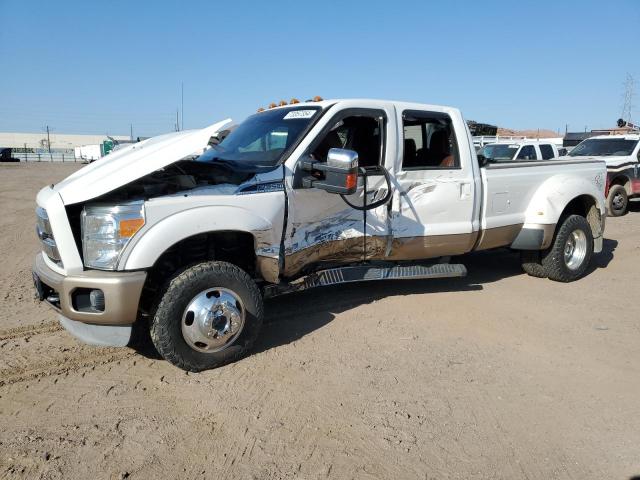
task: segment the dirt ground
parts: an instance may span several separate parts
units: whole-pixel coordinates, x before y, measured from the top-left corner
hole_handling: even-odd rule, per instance
[[[30,266],[38,247],[34,232],[34,198],[40,186],[60,180],[78,167],[73,165],[0,165],[0,478],[105,478],[406,479],[627,479],[640,474],[640,308],[638,304],[640,260],[640,207],[623,218],[608,219],[604,252],[598,256],[588,277],[568,285],[522,275],[516,254],[503,250],[466,257],[469,274],[465,279],[379,283],[319,289],[268,301],[266,325],[253,354],[233,365],[200,374],[187,374],[146,352],[83,346],[58,327],[54,313],[33,299]]]

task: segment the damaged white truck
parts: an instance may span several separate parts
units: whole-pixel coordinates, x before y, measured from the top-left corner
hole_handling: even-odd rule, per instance
[[[130,342],[133,325],[146,327],[157,350],[167,361],[193,372],[216,367],[239,358],[252,347],[263,321],[263,298],[317,286],[384,279],[425,279],[466,275],[465,266],[450,259],[472,251],[506,247],[522,251],[523,268],[528,274],[568,282],[583,276],[594,253],[602,250],[605,213],[606,166],[601,160],[559,160],[492,163],[476,156],[470,133],[460,112],[455,108],[376,100],[333,100],[286,105],[254,114],[228,133],[229,120],[202,130],[169,134],[132,145],[82,169],[56,185],[45,187],[37,196],[37,233],[43,246],[34,263],[34,281],[39,298],[59,311],[61,324],[80,339],[93,344],[125,346]]]

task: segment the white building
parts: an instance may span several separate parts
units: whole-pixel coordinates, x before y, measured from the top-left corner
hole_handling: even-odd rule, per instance
[[[24,133],[0,132],[0,147],[6,147],[16,149],[22,149],[26,148],[33,152],[40,151],[48,151],[47,136],[47,132],[33,133]],[[105,135],[64,134],[51,132],[49,136],[51,144],[51,150],[60,152],[64,151],[73,153],[75,147],[93,144],[100,144],[109,138]],[[116,140],[129,140],[129,136],[119,135],[112,135],[111,137]]]

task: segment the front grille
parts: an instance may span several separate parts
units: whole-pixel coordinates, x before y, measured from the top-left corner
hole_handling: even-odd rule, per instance
[[[37,206],[36,211],[37,224],[36,222],[36,233],[41,242],[44,253],[53,261],[60,266],[62,266],[62,262],[60,256],[53,234],[46,210]]]

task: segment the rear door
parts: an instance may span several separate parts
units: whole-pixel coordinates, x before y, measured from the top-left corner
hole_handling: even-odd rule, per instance
[[[397,120],[400,128],[401,156],[398,160],[395,178],[396,188],[392,206],[391,223],[393,239],[388,258],[396,260],[408,260],[458,254],[470,250],[476,240],[477,232],[476,214],[477,210],[476,193],[479,188],[475,181],[472,162],[475,157],[470,152],[470,137],[458,138],[457,132],[468,132],[461,118],[452,118],[447,112],[420,110],[397,111]]]
[[[536,149],[534,145],[523,145],[517,155],[515,160],[535,160],[539,158]]]

